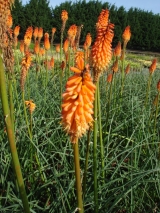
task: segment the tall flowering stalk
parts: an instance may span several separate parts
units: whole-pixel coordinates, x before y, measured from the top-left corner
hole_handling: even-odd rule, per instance
[[[23,56],[24,54],[24,40],[21,40],[20,43],[20,51],[22,54]]]
[[[66,10],[62,10],[61,15],[62,24],[61,31],[61,36],[60,51],[60,61],[62,61],[62,50],[63,40],[63,36],[66,24],[66,22],[68,19],[68,12]]]
[[[84,48],[85,56],[85,62],[88,63],[89,61],[89,49],[91,45],[92,41],[92,38],[90,33],[89,32],[86,36],[85,42],[83,48]]]
[[[41,26],[38,30],[38,36],[37,34],[39,43],[39,45],[43,36],[43,28]]]
[[[44,36],[44,47],[46,51],[46,60],[45,58],[46,62],[46,85],[47,87],[48,79],[48,65],[47,67],[48,61],[48,51],[50,48],[49,34],[47,33],[45,33]]]
[[[24,210],[25,213],[30,213],[29,205],[28,200],[26,193],[24,182],[23,178],[20,164],[17,150],[16,146],[15,135],[14,131],[10,114],[10,111],[7,96],[8,98],[8,96],[5,83],[6,82],[5,75],[4,71],[2,58],[0,56],[0,92],[3,111],[7,133],[9,143],[12,157],[13,165],[17,180],[20,194],[21,196],[22,201]]]
[[[25,105],[26,105],[29,111],[30,115],[30,126],[31,140],[32,138],[32,116],[34,109],[35,111],[36,106],[34,102],[32,101],[34,100],[28,100],[30,101],[25,101]]]
[[[35,27],[33,32],[34,42],[35,43],[36,43],[38,35],[38,27]]]
[[[13,31],[14,36],[13,41],[14,50],[18,49],[17,48],[18,42],[18,37],[20,29],[20,26],[16,26]],[[19,58],[17,52],[17,51],[15,51],[15,55],[18,69],[19,72],[20,70],[19,62]]]
[[[29,51],[29,47],[31,42],[33,32],[33,28],[32,27],[28,27],[25,33],[24,37],[25,51]]]
[[[148,102],[149,92],[150,94],[150,89],[152,78],[153,75],[155,70],[156,70],[157,61],[156,57],[155,59],[153,59],[152,63],[149,68],[149,75],[147,87],[146,93],[146,97],[144,106],[146,107]]]
[[[34,52],[36,56],[36,70],[40,69],[39,68],[39,56],[40,48],[39,41],[37,40],[35,40],[34,48]]]
[[[8,36],[11,36],[10,26],[12,25],[10,21],[8,22],[8,15],[12,13],[10,13],[10,8],[14,2],[13,0],[7,0],[5,1],[1,1],[0,10],[0,32],[1,30],[0,37],[0,53],[3,54],[4,61],[3,62],[1,55],[0,58],[0,97],[1,99],[4,118],[5,125],[6,127],[8,140],[10,148],[12,158],[13,166],[17,180],[19,190],[21,197],[24,210],[25,213],[30,213],[30,211],[27,197],[23,178],[20,164],[16,146],[15,135],[13,125],[13,121],[11,118],[11,114],[9,106],[8,99],[7,89],[5,72],[4,67],[4,62],[8,72],[13,71],[13,67],[10,71],[9,66],[13,66],[14,59],[11,46],[10,45],[10,41],[6,47],[6,44],[5,39],[7,31],[10,35]],[[4,59],[4,55],[6,56]],[[10,58],[7,57],[10,56]],[[10,51],[8,52],[5,51]]]
[[[96,90],[95,94],[94,109],[94,131],[93,152],[93,161],[94,181],[94,199],[95,213],[99,212],[98,211],[98,194],[97,173],[97,135],[98,129],[97,116],[97,112],[98,106],[100,103],[98,105],[98,101],[100,102],[100,97],[98,94],[98,87],[99,83],[97,83],[99,80],[100,75],[105,71],[111,60],[112,56],[112,48],[111,44],[114,34],[113,32],[114,26],[113,24],[109,22],[109,10],[105,10],[103,9],[100,14],[98,18],[98,20],[96,24],[96,39],[92,47],[91,55],[92,61],[93,71],[94,77],[94,81],[96,84],[97,89]],[[104,157],[103,153],[105,153],[101,150],[104,150],[103,145],[103,141],[100,141],[101,151],[101,157],[102,171],[104,171]],[[104,176],[104,172],[102,175]],[[99,101],[98,99],[99,96]]]
[[[6,23],[7,27],[5,35],[5,39],[3,43],[3,59],[6,69],[8,77],[8,83],[9,101],[10,111],[12,122],[13,128],[14,130],[14,108],[13,93],[13,89],[14,71],[14,64],[15,60],[12,48],[13,48],[13,39],[14,41],[13,34],[13,30],[11,29],[12,25],[12,17],[9,11],[8,12],[8,18]]]
[[[60,45],[61,44],[56,44],[55,48],[57,56],[57,61],[59,58],[59,54],[61,50]]]
[[[98,18],[98,20],[96,24],[96,39],[93,45],[91,54],[92,58],[92,65],[94,69],[94,80],[96,83],[98,79],[101,74],[105,71],[111,60],[112,56],[112,45],[111,45],[114,34],[113,32],[114,26],[114,24],[110,23],[109,20],[109,11],[103,9]]]
[[[71,56],[70,58],[71,52],[72,51],[75,49],[75,40],[77,33],[77,26],[74,24],[70,26],[67,33],[68,34],[68,38],[70,46],[69,57],[69,66],[70,68],[71,60]],[[74,65],[74,60],[73,63]]]
[[[52,28],[51,43],[51,47],[53,48],[53,44],[55,32],[56,32],[56,28]]]
[[[124,82],[125,74],[124,69],[125,55],[127,43],[128,43],[131,37],[131,35],[130,26],[127,26],[124,31],[122,35],[123,42],[122,57],[121,56],[122,63],[121,78],[121,97],[123,92]]]
[[[156,131],[156,127],[158,115],[159,107],[160,92],[160,79],[157,84],[157,93],[158,91],[156,98],[155,104],[156,108],[154,122],[153,135],[155,135]],[[159,160],[160,158],[160,144],[159,146]]]
[[[14,29],[13,34],[14,32],[14,46],[16,49],[17,45],[17,42],[20,29],[20,26],[16,26]]]
[[[112,96],[113,83],[114,77],[114,70],[113,73],[108,74],[107,79],[107,86],[110,85],[109,90],[108,97],[109,95],[107,105],[107,115],[106,122],[107,128],[108,126],[108,122],[109,118],[110,108]]]
[[[81,25],[77,27],[77,31],[75,39],[75,49],[78,50],[79,46],[80,39],[82,28],[83,30],[83,25]]]
[[[79,138],[83,136],[90,127],[92,125],[93,119],[92,115],[93,113],[93,102],[94,98],[95,86],[92,82],[92,78],[91,80],[89,65],[84,66],[84,62],[79,62],[78,64],[77,62],[77,67],[73,67],[69,68],[74,72],[74,75],[70,77],[69,78],[66,84],[66,91],[62,94],[63,99],[62,104],[62,124],[64,128],[64,129],[68,134],[70,137],[71,142],[73,143],[74,155],[75,170],[76,180],[77,199],[78,205],[78,211],[82,213],[84,212],[83,208],[82,193],[81,183],[80,170],[79,160],[78,141]]]
[[[116,58],[119,58],[121,55],[121,42],[119,41],[113,52],[113,56]]]
[[[29,67],[30,69],[31,61],[32,61],[30,52],[26,52],[24,57],[22,58],[21,67],[21,71],[20,84],[22,93],[22,97],[24,109],[24,113],[26,121],[27,126],[28,128],[28,132],[31,139],[32,137],[30,130],[28,121],[27,116],[25,104],[25,91],[24,93],[25,89],[25,85],[26,79],[28,73]]]
[[[75,45],[75,40],[77,32],[77,27],[74,23],[74,25],[71,25],[70,28],[69,27],[67,34],[68,32],[68,38],[70,42],[70,46],[73,48]]]
[[[69,57],[69,41],[67,38],[64,42],[63,46],[63,50],[65,57],[65,63],[66,65],[68,68],[65,73],[65,77],[69,77],[69,73],[70,71],[68,66],[67,65],[68,65]]]

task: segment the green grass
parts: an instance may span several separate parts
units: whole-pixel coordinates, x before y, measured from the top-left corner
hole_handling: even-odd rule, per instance
[[[156,85],[160,77],[159,70],[155,71],[151,86],[150,97],[148,105],[144,107],[147,83],[149,74],[148,69],[143,69],[141,72],[133,70],[126,77],[122,100],[120,99],[121,83],[120,71],[116,74],[113,89],[108,121],[106,125],[108,96],[106,89],[106,73],[101,77],[100,82],[102,117],[102,126],[105,160],[105,181],[103,182],[101,177],[100,146],[98,137],[98,196],[99,204],[98,208],[100,213],[116,213],[125,212],[144,213],[156,212],[160,212],[160,188],[159,133],[160,122],[159,119],[159,113],[157,119],[156,134],[153,135],[153,129],[155,109],[152,103],[157,93]],[[75,181],[73,152],[72,145],[68,137],[63,130],[61,123],[61,110],[60,106],[61,100],[60,94],[59,65],[57,61],[54,76],[50,70],[48,73],[48,82],[45,88],[45,73],[44,66],[37,76],[34,63],[29,72],[25,87],[25,100],[32,99],[37,106],[33,114],[33,136],[32,140],[29,138],[28,131],[24,116],[22,98],[20,88],[20,75],[16,70],[15,74],[15,82],[13,91],[14,97],[16,142],[27,193],[31,210],[32,213],[39,213],[43,212],[52,213],[72,213],[76,211],[77,204],[76,199]],[[0,139],[1,143],[0,162],[0,212],[5,213],[22,213],[23,209],[14,174],[12,167],[12,162],[3,120],[1,118],[0,125]],[[91,133],[89,165],[88,166],[86,194],[85,193],[84,204],[85,212],[89,213],[93,212],[94,206],[93,175],[93,161],[92,157],[93,139],[93,133]],[[87,139],[85,135],[79,142],[81,171],[82,179],[85,165],[86,141]],[[63,92],[64,90],[66,81],[64,76],[63,81]]]

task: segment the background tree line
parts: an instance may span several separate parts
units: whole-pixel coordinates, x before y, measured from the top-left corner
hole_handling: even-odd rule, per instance
[[[95,26],[97,19],[102,9],[106,9],[106,8],[110,10],[110,21],[115,24],[115,34],[113,42],[114,47],[118,41],[121,41],[121,36],[126,26],[130,24],[132,35],[131,39],[128,44],[128,48],[136,50],[160,51],[160,14],[153,14],[152,12],[141,10],[137,8],[131,8],[127,12],[123,6],[119,7],[112,5],[108,2],[103,3],[99,1],[92,0],[88,2],[84,0],[75,2],[67,1],[54,8],[49,6],[49,1],[45,0],[30,0],[26,5],[22,5],[22,2],[19,0],[15,0],[15,4],[12,10],[13,22],[14,23],[13,28],[17,25],[21,26],[20,34],[19,38],[22,39],[26,30],[28,26],[38,27],[42,27],[45,32],[51,33],[51,29],[55,26],[57,30],[55,34],[54,42],[59,43],[60,41],[60,34],[62,21],[61,20],[61,12],[63,9],[67,10],[69,18],[67,22],[66,27],[64,38],[67,37],[67,31],[72,24],[76,24],[78,26],[82,24],[84,25],[81,35],[80,43],[83,44],[86,36],[88,32],[90,32],[94,41],[96,31],[95,30]]]

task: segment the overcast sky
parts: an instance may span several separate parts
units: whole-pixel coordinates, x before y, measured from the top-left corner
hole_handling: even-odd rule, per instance
[[[151,11],[156,14],[159,13],[160,13],[160,0],[106,0],[108,1],[103,0],[100,2],[109,2],[111,4],[116,4],[114,5],[118,7],[123,6],[125,6],[123,7],[127,10],[132,7],[134,7],[139,8],[143,10],[151,12],[149,11]],[[50,6],[54,8],[54,7],[59,5],[63,2],[66,2],[66,0],[50,0],[49,3],[50,1]],[[22,3],[25,4],[30,1],[28,0],[22,0]]]

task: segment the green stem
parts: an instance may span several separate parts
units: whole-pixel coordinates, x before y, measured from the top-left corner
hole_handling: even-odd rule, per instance
[[[7,97],[6,84],[5,74],[4,71],[2,58],[0,56],[0,92],[2,105],[5,122],[7,133],[9,143],[12,157],[13,164],[16,175],[17,180],[19,189],[21,196],[22,201],[25,213],[30,213],[29,205],[28,203],[28,199],[26,193],[24,182],[22,175],[20,164],[17,151],[15,139],[15,134],[14,132],[10,114],[9,106]]]
[[[84,213],[83,205],[82,194],[81,178],[80,173],[80,168],[79,155],[78,142],[78,138],[77,141],[74,145],[73,143],[74,159],[75,170],[76,184],[76,190],[77,196],[78,212],[80,213]]]
[[[96,82],[95,101],[94,99],[94,125],[93,129],[94,133],[93,138],[93,169],[94,175],[93,173],[94,177],[94,213],[98,213],[98,194],[97,177],[97,136],[98,131],[97,114],[98,108],[97,104],[98,94],[97,88],[98,86],[98,82]]]
[[[122,52],[123,56],[122,60],[122,64],[121,77],[121,98],[122,98],[124,83],[124,77],[125,77],[124,73],[125,75],[124,71],[125,57],[126,44],[124,42]]]
[[[97,96],[98,112],[99,125],[99,129],[100,145],[100,149],[101,159],[102,175],[102,182],[104,183],[105,174],[104,169],[104,147],[102,135],[102,129],[101,116],[101,112],[100,97],[100,93],[99,84],[99,80],[97,83]]]
[[[110,85],[109,96],[107,110],[107,116],[106,123],[108,129],[108,124],[109,116],[110,108],[112,96],[112,87],[114,79],[114,71],[113,73],[112,80]]]
[[[146,95],[146,97],[144,106],[146,107],[147,106],[148,100],[150,89],[152,77],[152,74],[149,75],[149,76],[147,88]]]
[[[13,127],[14,130],[14,119],[15,121],[14,116],[14,110],[13,95],[12,80],[12,76],[10,72],[9,73],[8,78],[9,76],[8,80],[9,84],[8,83],[9,93],[9,101],[10,111],[11,119]]]
[[[83,198],[84,200],[86,190],[86,186],[87,174],[88,165],[89,153],[89,149],[90,139],[90,135],[91,129],[88,130],[87,139],[87,147],[85,161],[84,178],[83,176]]]
[[[160,94],[160,92],[158,92],[157,98],[156,109],[155,116],[154,125],[154,129],[153,134],[155,134],[156,130],[157,119],[158,115],[158,109],[159,103],[158,105]]]
[[[46,51],[45,57],[46,65],[45,69],[46,67],[46,77],[45,88],[47,88],[48,80],[48,51]],[[46,93],[46,90],[45,91]]]
[[[62,84],[63,74],[63,70],[61,69],[59,73],[60,77],[59,75],[60,79],[60,107],[62,103]]]
[[[27,127],[28,129],[28,133],[31,140],[32,140],[32,134],[30,130],[28,119],[27,114],[25,102],[24,91],[22,91],[22,98],[24,110],[24,114],[26,122]]]

